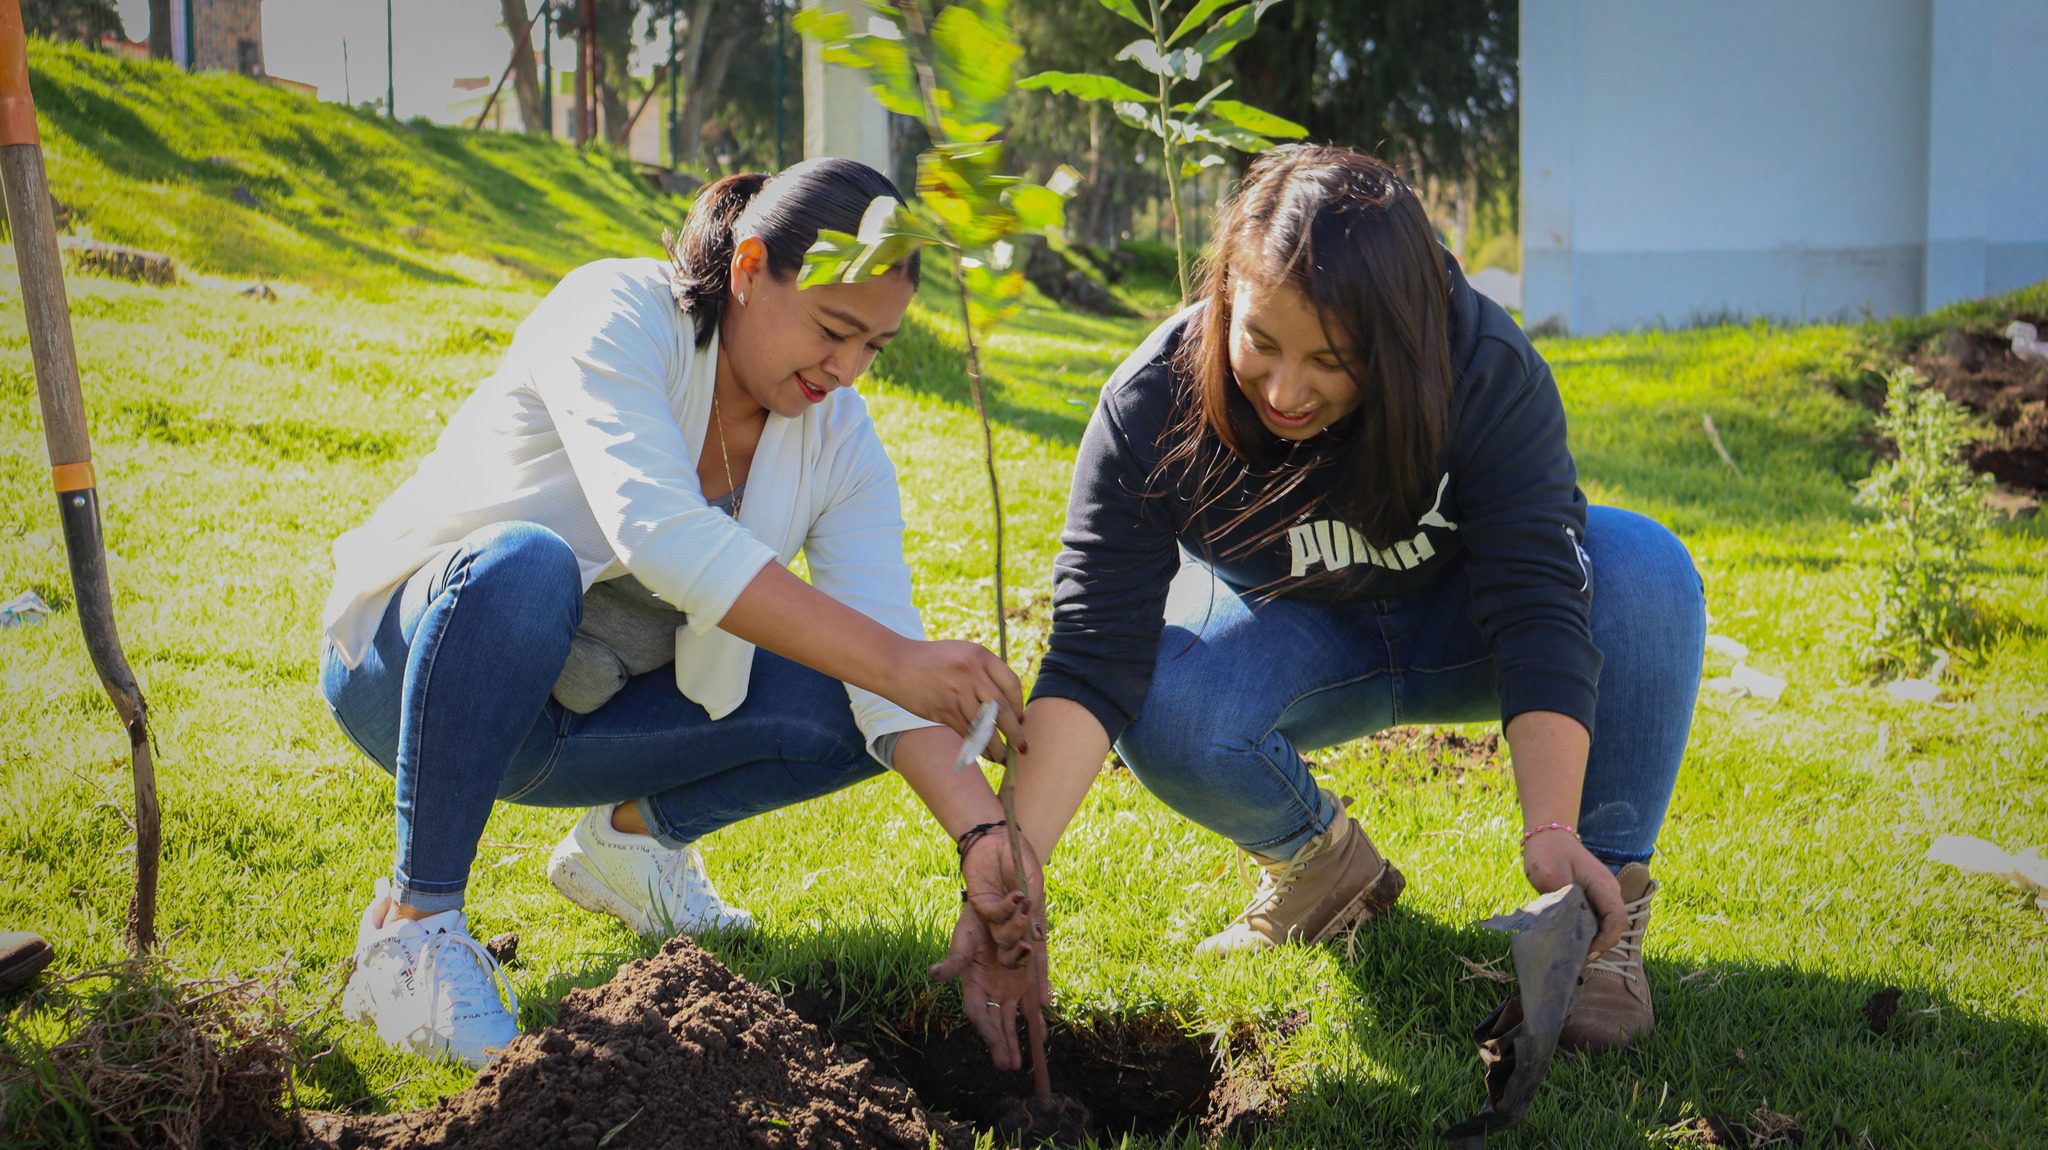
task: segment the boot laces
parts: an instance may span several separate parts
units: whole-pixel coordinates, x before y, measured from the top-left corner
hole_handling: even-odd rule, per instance
[[[431,966],[432,974],[426,978],[429,994],[424,1025],[430,1026],[445,1003],[452,1018],[486,1003],[498,1004],[500,985],[510,1000],[510,1013],[516,1018],[519,1010],[518,999],[508,977],[494,957],[465,930],[442,930],[428,937],[421,945],[419,959],[422,968]]]
[[[676,909],[685,909],[702,900],[722,901],[703,866],[700,852],[693,843],[675,851],[662,867],[662,877],[667,888],[681,899],[683,906]]]
[[[1588,963],[1585,969],[1587,973],[1598,971],[1618,976],[1629,982],[1642,977],[1641,944],[1646,925],[1643,913],[1651,903],[1652,894],[1647,892],[1644,896],[1623,906],[1630,924],[1622,933],[1616,943],[1596,959]]]
[[[1289,860],[1261,861],[1247,852],[1239,851],[1240,874],[1246,873],[1247,863],[1261,870],[1253,898],[1237,919],[1246,922],[1255,914],[1267,908],[1280,906],[1311,862],[1322,853],[1324,844],[1321,839],[1313,839]]]

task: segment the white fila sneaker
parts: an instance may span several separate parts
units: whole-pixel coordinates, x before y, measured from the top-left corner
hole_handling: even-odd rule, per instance
[[[648,835],[629,834],[612,828],[612,806],[590,807],[550,855],[547,878],[568,900],[590,911],[613,915],[639,935],[669,937],[679,933],[717,929],[742,930],[753,927],[752,913],[726,904],[704,871],[701,856],[694,845],[673,851]]]
[[[453,1057],[473,1068],[481,1068],[518,1034],[516,996],[495,959],[469,933],[459,908],[414,921],[391,914],[389,881],[380,878],[360,924],[353,971],[342,997],[342,1012],[349,1020],[372,1024],[387,1046],[428,1056]],[[498,995],[500,983],[512,1001],[509,1011]]]

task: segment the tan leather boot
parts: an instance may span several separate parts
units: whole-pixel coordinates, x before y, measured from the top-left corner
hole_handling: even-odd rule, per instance
[[[1616,945],[1587,965],[1581,977],[1579,995],[1559,1037],[1561,1049],[1596,1052],[1623,1047],[1654,1028],[1654,1012],[1650,988],[1643,969],[1642,940],[1650,919],[1652,903],[1659,887],[1643,863],[1629,863],[1617,875],[1629,922]]]
[[[1224,954],[1242,950],[1263,949],[1290,942],[1309,944],[1324,942],[1356,922],[1369,921],[1390,909],[1405,886],[1404,876],[1381,856],[1347,809],[1350,799],[1341,799],[1339,816],[1327,830],[1306,842],[1291,860],[1273,860],[1254,855],[1264,873],[1250,904],[1228,927],[1198,944],[1197,954]]]

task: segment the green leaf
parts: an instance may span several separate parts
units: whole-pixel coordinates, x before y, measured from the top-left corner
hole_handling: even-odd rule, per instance
[[[884,229],[867,238],[830,230],[822,230],[807,253],[798,283],[799,290],[835,283],[858,283],[884,274],[908,258],[923,243],[917,236]],[[889,209],[881,214],[885,219],[896,213]],[[878,214],[871,205],[869,216],[874,218]],[[869,232],[868,221],[864,220],[863,232]]]
[[[852,33],[852,18],[848,13],[829,11],[820,7],[809,7],[801,10],[791,17],[790,26],[802,36],[826,42],[843,39]]]
[[[1064,226],[1064,209],[1065,197],[1046,187],[1030,184],[1018,184],[1004,191],[1002,199],[1015,215],[1017,229],[1030,232],[1040,232],[1059,229]]]
[[[1020,81],[1018,87],[1031,90],[1048,90],[1058,93],[1072,95],[1084,101],[1116,99],[1138,102],[1155,102],[1155,98],[1118,79],[1098,74],[1055,71],[1042,71]]]
[[[864,247],[854,235],[822,228],[816,240],[807,251],[798,282],[799,290],[840,282],[847,269],[855,263]]]
[[[1160,117],[1145,104],[1131,101],[1117,100],[1112,103],[1112,108],[1118,119],[1131,127],[1157,135],[1162,135]]]
[[[1192,103],[1183,103],[1174,105],[1171,111],[1187,114],[1198,114],[1205,110],[1216,98],[1222,92],[1231,86],[1234,81],[1226,80],[1213,88],[1198,100]]]
[[[986,140],[1001,128],[1004,100],[1013,85],[1015,66],[1022,52],[1006,25],[989,21],[969,4],[954,4],[940,14],[931,31],[943,133],[955,139]]]
[[[1181,166],[1181,179],[1191,178],[1207,168],[1222,165],[1225,161],[1221,155],[1210,153],[1197,160],[1185,160]]]
[[[1169,46],[1197,28],[1219,9],[1238,1],[1236,0],[1201,0],[1182,20],[1166,41]]]
[[[1280,0],[1255,0],[1255,2],[1233,10],[1215,23],[1195,44],[1193,50],[1205,60],[1213,62],[1228,54],[1237,45],[1255,32],[1259,17]]]
[[[969,294],[969,320],[978,335],[984,334],[1003,320],[1015,315],[1020,309],[1026,282],[1020,271],[1001,272],[990,266],[990,262],[970,257],[959,260],[959,272]]]
[[[1099,0],[1103,7],[1150,33],[1152,29],[1150,22],[1139,12],[1133,0]]]
[[[1181,138],[1189,142],[1204,141],[1225,146],[1243,152],[1255,154],[1271,149],[1274,145],[1272,140],[1220,120],[1210,120],[1201,122],[1177,121],[1172,122],[1182,133]]]
[[[1262,135],[1285,138],[1299,138],[1307,135],[1308,131],[1304,126],[1273,113],[1236,100],[1217,100],[1208,108],[1214,115],[1239,128]]]
[[[878,12],[868,22],[869,31],[855,33],[851,19],[846,13],[830,13],[817,9],[805,9],[792,20],[799,31],[819,41],[824,61],[867,73],[871,90],[887,110],[921,119],[925,112],[923,100],[900,27],[893,21],[891,12]]]
[[[1128,43],[1117,55],[1117,61],[1130,60],[1152,74],[1173,79],[1197,79],[1204,59],[1195,49],[1183,49],[1163,52],[1155,41],[1141,38]]]

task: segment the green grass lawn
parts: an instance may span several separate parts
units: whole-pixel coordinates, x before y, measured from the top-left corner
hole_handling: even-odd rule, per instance
[[[290,998],[335,1047],[298,1084],[307,1105],[408,1108],[465,1085],[466,1073],[387,1051],[334,1010],[358,911],[391,855],[391,785],[340,736],[313,687],[329,544],[405,476],[553,275],[595,254],[650,254],[681,208],[562,148],[382,124],[219,78],[262,119],[299,115],[314,138],[364,138],[362,157],[332,170],[334,219],[231,204],[194,156],[250,171],[279,144],[243,125],[149,112],[194,98],[171,73],[38,50],[55,188],[102,237],[160,246],[205,273],[167,290],[75,277],[70,286],[123,640],[153,708],[164,813],[163,951],[182,972],[291,966]],[[1752,663],[1791,682],[1779,704],[1706,694],[1656,866],[1665,889],[1646,948],[1661,1024],[1655,1037],[1623,1055],[1558,1063],[1516,1146],[1704,1145],[1693,1118],[1794,1114],[1812,1144],[2023,1147],[2048,1141],[2048,919],[2015,889],[1920,861],[1939,833],[2048,845],[2048,533],[2038,520],[2000,526],[1976,563],[1981,634],[1956,656],[1949,704],[1908,707],[1863,682],[1853,658],[1880,555],[1850,487],[1869,467],[1868,416],[1817,381],[1867,334],[1851,327],[1738,327],[1542,342],[1562,384],[1588,495],[1662,518],[1688,542],[1705,576],[1714,630],[1749,644]],[[1471,924],[1522,901],[1512,786],[1498,761],[1457,772],[1417,745],[1351,744],[1319,758],[1410,884],[1397,914],[1341,945],[1194,964],[1188,951],[1246,897],[1226,845],[1170,814],[1122,771],[1100,781],[1050,872],[1057,1013],[1075,1021],[1166,1015],[1192,1034],[1259,1033],[1290,1106],[1256,1142],[1277,1147],[1422,1144],[1483,1099],[1469,1034],[1502,989],[1467,970],[1505,955],[1506,941]],[[79,639],[48,480],[11,248],[0,259],[0,598],[34,589],[59,610],[49,624],[0,632],[0,928],[36,928],[61,947],[60,978],[118,957],[130,874],[126,745]],[[706,940],[750,979],[829,992],[855,1026],[957,1009],[923,982],[957,905],[950,847],[904,788],[886,778],[724,831],[705,844],[714,878],[763,924],[753,940]],[[984,474],[944,296],[928,284],[910,327],[863,387],[903,482],[918,600],[933,634],[993,641]],[[1044,648],[1052,558],[1073,454],[1097,386],[1149,321],[1087,319],[1036,307],[995,337],[991,368],[1010,532],[1013,660],[1025,671]],[[574,813],[501,807],[487,829],[469,903],[478,936],[518,930],[523,1024],[541,1026],[568,988],[599,983],[649,945],[554,894],[542,865]],[[412,220],[384,176],[386,154],[438,197],[424,255],[387,231]],[[1883,1036],[1866,1028],[1861,1005],[1884,985],[1905,990],[1899,1017]],[[93,135],[100,122],[122,142],[153,134],[171,159],[122,154]],[[1728,472],[1698,428],[1710,412],[1745,474]],[[236,294],[257,274],[281,281],[276,303]],[[48,1040],[47,1025],[30,1017],[15,1037]],[[142,91],[95,107],[86,93]],[[500,180],[537,189],[516,202]]]

